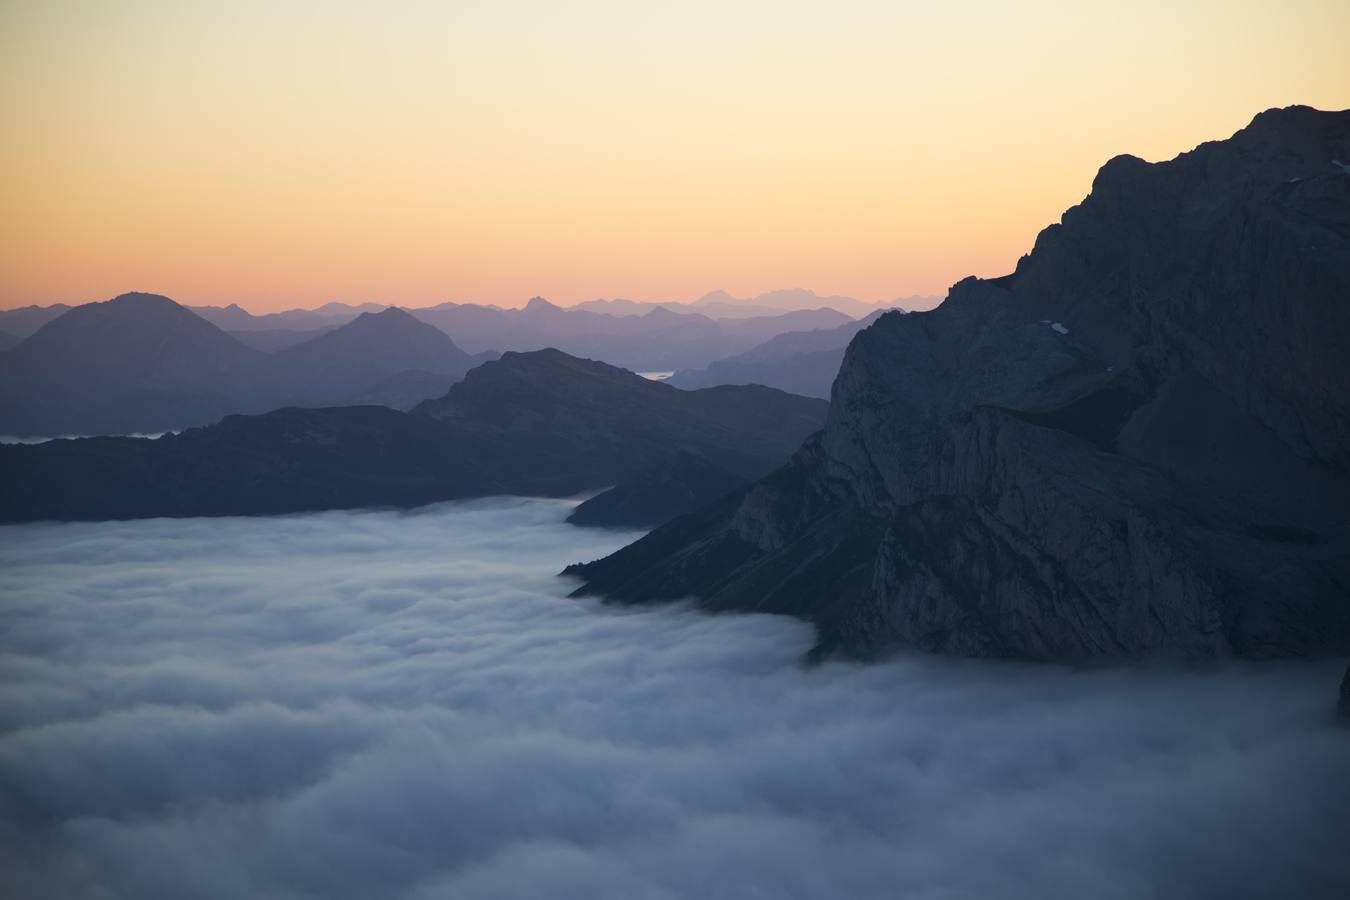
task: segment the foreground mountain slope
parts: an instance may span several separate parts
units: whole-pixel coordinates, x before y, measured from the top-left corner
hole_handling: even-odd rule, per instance
[[[1295,108],[1265,112],[1238,134],[1157,165],[1121,156],[1103,166],[1087,199],[1046,230],[1009,277],[960,282],[934,312],[884,316],[852,341],[835,385],[828,423],[784,468],[736,495],[668,525],[605,560],[569,569],[586,582],[578,591],[636,603],[696,596],[710,609],[756,609],[802,616],[817,624],[821,649],[864,655],[902,644],[953,653],[1059,659],[1165,652],[1189,656],[1313,654],[1350,651],[1350,291],[1350,126],[1350,113]]]
[[[729,388],[696,392],[679,391],[602,364],[548,352],[510,355],[475,369],[442,400],[407,414],[380,407],[287,408],[256,416],[229,416],[218,424],[152,440],[105,438],[51,441],[40,445],[0,446],[0,519],[8,521],[271,513],[377,505],[410,506],[447,499],[498,494],[566,496],[625,482],[664,460],[691,453],[747,476],[757,476],[781,463],[824,419],[826,403],[762,388]]]

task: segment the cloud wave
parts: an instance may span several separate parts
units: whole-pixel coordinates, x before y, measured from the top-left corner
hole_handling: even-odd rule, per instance
[[[1162,665],[1089,671],[908,656],[883,665],[800,667],[811,634],[800,623],[766,616],[706,616],[681,607],[625,611],[564,599],[569,585],[552,575],[568,562],[598,557],[634,536],[569,527],[564,501],[494,499],[402,512],[342,512],[270,518],[29,525],[0,530],[0,894],[18,897],[632,898],[1305,897],[1350,895],[1344,840],[1350,832],[1350,735],[1329,712],[1338,669],[1330,664],[1238,664],[1185,669]]]

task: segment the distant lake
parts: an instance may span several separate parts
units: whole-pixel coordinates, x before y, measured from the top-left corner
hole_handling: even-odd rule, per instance
[[[673,376],[674,371],[653,371],[649,372],[638,372],[637,374],[646,379],[656,381],[663,381]]]

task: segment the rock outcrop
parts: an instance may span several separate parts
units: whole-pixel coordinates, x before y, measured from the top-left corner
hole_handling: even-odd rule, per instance
[[[585,581],[579,591],[631,603],[695,597],[707,608],[785,612],[816,623],[820,650],[867,656],[901,645],[967,655],[1061,659],[1165,653],[1189,657],[1317,654],[1350,651],[1350,176],[1336,161],[1350,160],[1350,113],[1294,108],[1264,112],[1238,134],[1158,164],[1121,156],[1102,167],[1087,198],[1042,233],[1011,276],[961,281],[936,311],[886,316],[853,339],[833,388],[829,422],[782,469],[730,498],[665,526],[609,558],[567,570]]]

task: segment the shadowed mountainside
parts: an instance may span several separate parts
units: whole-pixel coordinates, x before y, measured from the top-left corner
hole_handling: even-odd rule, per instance
[[[101,438],[51,441],[40,445],[0,446],[0,517],[7,521],[275,513],[379,505],[410,506],[448,499],[499,494],[566,496],[625,482],[667,459],[691,453],[748,480],[774,468],[823,422],[827,403],[760,387],[730,387],[688,392],[650,381],[622,369],[549,351],[510,354],[473,370],[441,400],[421,404],[412,414],[379,407],[286,408],[258,416],[229,416],[218,424],[152,440]]]
[[[1058,659],[1167,653],[1187,656],[1319,654],[1350,649],[1350,247],[1350,115],[1297,107],[1263,113],[1238,134],[1156,165],[1124,155],[1103,166],[1088,197],[1039,235],[1033,250],[1003,279],[965,279],[934,312],[886,315],[852,340],[836,383],[828,423],[782,470],[722,501],[669,524],[604,560],[568,569],[585,582],[577,592],[633,603],[697,596],[705,607],[787,613],[815,622],[822,651],[869,655],[900,645],[961,654]]]
[[[693,454],[683,453],[664,460],[630,479],[583,502],[572,513],[566,521],[576,525],[633,528],[649,528],[698,509],[729,494],[747,483],[749,479]]]

